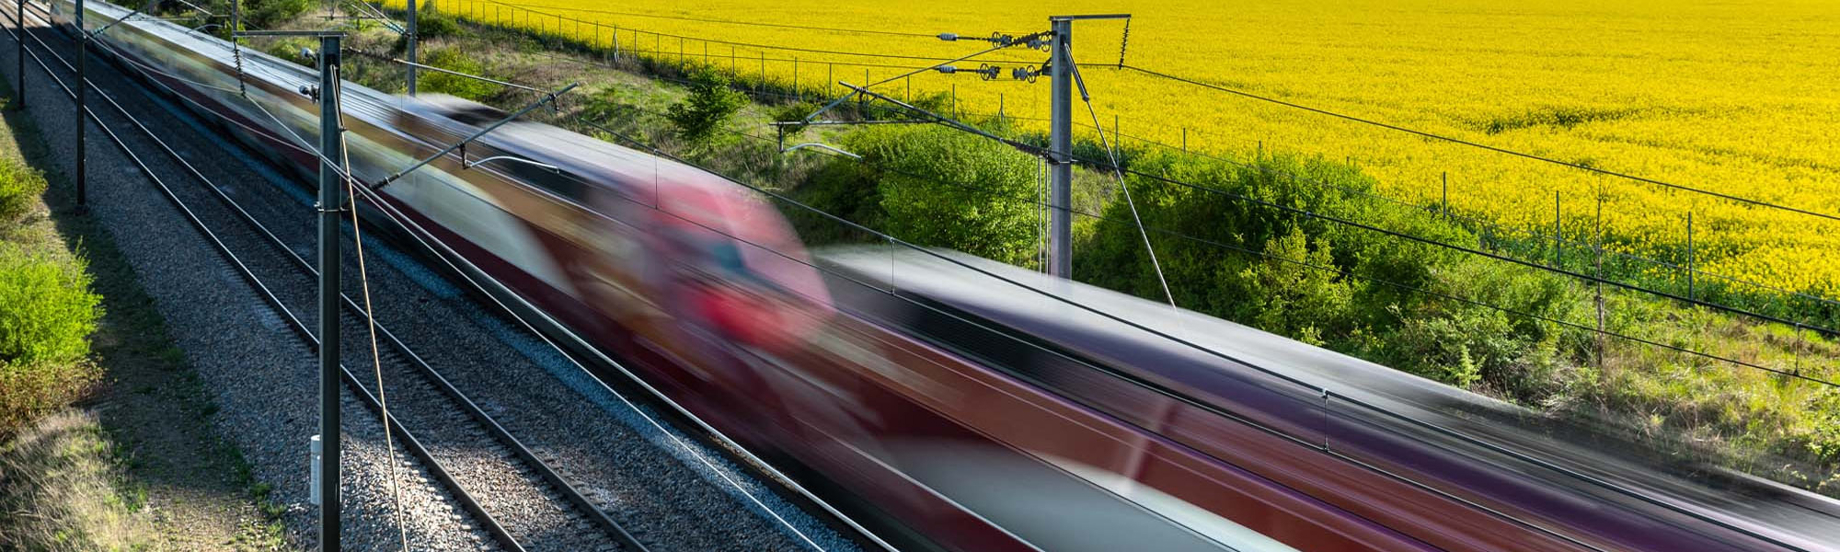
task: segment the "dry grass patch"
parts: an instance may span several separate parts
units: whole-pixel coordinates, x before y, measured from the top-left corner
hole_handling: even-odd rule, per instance
[[[45,551],[110,550],[140,550],[150,541],[149,527],[144,510],[145,492],[136,488],[118,489],[118,482],[123,481],[111,447],[94,415],[74,410],[68,410],[44,417],[20,432],[17,438],[0,447],[0,531],[0,549]]]

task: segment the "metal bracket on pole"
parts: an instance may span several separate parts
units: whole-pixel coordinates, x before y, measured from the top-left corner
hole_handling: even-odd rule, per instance
[[[535,109],[556,100],[558,96],[565,94],[577,87],[580,83],[573,83],[555,92],[551,93],[498,121],[463,139],[409,166],[386,177],[370,187],[372,191],[379,190],[409,173],[422,167],[466,145]]]
[[[1072,22],[1079,20],[1112,19],[1130,19],[1129,14],[1050,16],[1052,39],[1050,62],[1051,82],[1050,184],[1049,274],[1063,279],[1072,278],[1072,215],[1071,211],[1072,153],[1072,90],[1078,73],[1071,52],[1071,38]],[[1084,96],[1084,83],[1079,83]]]

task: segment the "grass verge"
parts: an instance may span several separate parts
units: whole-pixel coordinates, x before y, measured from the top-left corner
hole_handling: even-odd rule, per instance
[[[174,343],[151,297],[101,221],[76,210],[69,181],[51,167],[51,149],[26,114],[8,109],[0,126],[0,176],[44,174],[41,184],[25,197],[26,215],[0,231],[0,250],[11,248],[57,267],[40,287],[68,295],[80,290],[89,302],[63,306],[37,301],[46,321],[90,312],[86,326],[66,324],[62,331],[28,333],[0,323],[0,341],[32,341],[41,361],[32,365],[38,373],[69,374],[55,393],[39,393],[26,408],[12,402],[0,403],[0,419],[19,421],[13,439],[0,430],[0,550],[276,550],[290,548],[279,520],[279,509],[269,502],[235,447],[217,436],[210,425],[215,406],[207,389]],[[10,280],[7,262],[0,262],[0,287]],[[19,394],[10,379],[1,395]],[[0,359],[0,368],[20,373],[15,366]],[[5,302],[0,311],[19,308],[14,302]],[[11,89],[0,82],[0,92],[11,95]]]

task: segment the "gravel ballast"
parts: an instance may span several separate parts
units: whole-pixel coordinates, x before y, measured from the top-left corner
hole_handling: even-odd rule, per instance
[[[775,490],[669,426],[654,426],[657,414],[625,402],[506,316],[480,305],[455,281],[373,238],[367,244],[370,284],[379,320],[614,518],[654,549],[853,550],[853,543],[775,494]],[[306,436],[316,431],[317,381],[312,353],[287,327],[285,322],[96,127],[90,127],[89,195],[94,215],[113,233],[223,410],[212,421],[248,457],[258,480],[272,484],[296,543],[312,546],[316,511],[306,500]],[[112,95],[303,257],[314,251],[309,185],[236,148],[224,148],[224,139],[175,109],[170,101],[143,93],[101,60],[91,60],[90,79]],[[355,549],[394,549],[397,541],[381,427],[371,413],[349,397],[345,400],[345,545]],[[158,148],[92,92],[91,105],[264,282],[298,282],[301,273]],[[461,550],[494,547],[492,542],[411,457],[399,450],[408,538],[416,548]],[[593,530],[577,517],[558,516],[555,498],[519,491],[497,492],[488,484],[472,490],[503,523],[521,526],[520,541],[533,549],[595,549],[577,534]],[[434,455],[463,481],[523,480],[498,453],[482,448],[448,445],[436,412],[399,411],[410,431],[429,432]],[[30,112],[52,142],[73,143],[72,103],[28,58],[27,90]],[[345,363],[369,383],[369,349],[361,328],[348,328]],[[311,288],[270,287],[309,326],[314,318]],[[385,372],[389,394],[411,402],[418,393],[409,374]],[[0,70],[13,80],[15,48],[0,48]],[[71,148],[54,148],[59,166],[71,167]],[[357,298],[357,277],[347,276],[347,293]],[[348,272],[355,276],[355,256],[347,246]],[[56,70],[58,61],[38,51]]]

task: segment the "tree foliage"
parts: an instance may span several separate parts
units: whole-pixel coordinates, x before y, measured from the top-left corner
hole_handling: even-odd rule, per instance
[[[918,244],[950,248],[1013,264],[1026,264],[1035,254],[1037,212],[1033,202],[1035,194],[1034,159],[1007,146],[950,129],[933,126],[885,127],[867,130],[853,135],[845,144],[870,168],[865,175],[876,188],[876,199],[889,234]]]
[[[1562,281],[1412,240],[1330,220],[1339,219],[1447,243],[1475,243],[1476,236],[1425,211],[1380,201],[1366,194],[1374,182],[1350,166],[1310,159],[1265,157],[1249,167],[1223,161],[1149,153],[1133,162],[1135,171],[1199,185],[1191,188],[1137,175],[1127,177],[1145,225],[1190,237],[1186,239],[1151,233],[1171,289],[1180,305],[1451,383],[1492,386],[1515,398],[1534,400],[1553,389],[1551,373],[1561,353],[1578,351],[1584,343],[1565,340],[1545,325],[1479,303],[1546,317],[1565,318],[1583,305],[1581,297]],[[1162,298],[1162,290],[1125,202],[1114,201],[1075,252],[1075,276],[1086,282],[1151,298]]]
[[[703,68],[691,73],[690,94],[685,100],[670,106],[666,116],[677,127],[678,137],[695,146],[707,145],[717,136],[722,128],[749,101],[744,94],[729,87],[728,77],[712,69]]]

